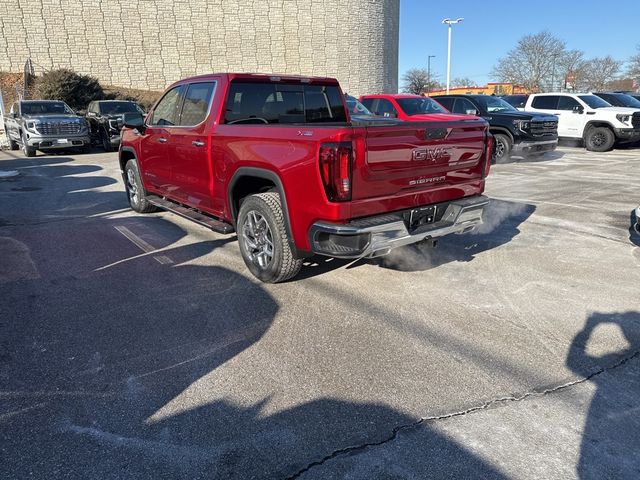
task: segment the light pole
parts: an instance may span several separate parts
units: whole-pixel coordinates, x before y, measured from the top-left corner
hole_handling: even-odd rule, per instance
[[[447,69],[446,92],[449,95],[450,81],[451,55],[451,43],[452,29],[452,25],[462,22],[464,18],[460,18],[453,20],[447,18],[442,21],[442,24],[448,25],[448,48]]]
[[[431,58],[435,58],[435,55],[429,55],[428,58],[428,78],[427,93],[430,93],[431,84],[432,84],[431,80],[430,69],[430,64]]]

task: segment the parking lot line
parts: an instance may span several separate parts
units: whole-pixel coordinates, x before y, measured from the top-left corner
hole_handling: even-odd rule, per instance
[[[157,249],[138,236],[131,232],[127,227],[123,226],[115,226],[114,228],[126,238],[139,247],[142,251],[146,253],[150,253],[157,250]],[[152,257],[157,261],[162,264],[172,264],[173,262],[170,258],[165,255],[159,255]]]

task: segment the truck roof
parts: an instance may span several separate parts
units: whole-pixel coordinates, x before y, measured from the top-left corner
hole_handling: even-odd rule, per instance
[[[177,85],[183,83],[193,82],[195,80],[212,80],[217,77],[226,76],[229,81],[237,80],[254,81],[268,81],[272,82],[287,81],[299,81],[303,83],[320,84],[324,84],[339,85],[338,81],[334,78],[328,77],[307,76],[287,74],[274,74],[252,73],[210,73],[201,75],[185,78],[175,82],[171,85]]]

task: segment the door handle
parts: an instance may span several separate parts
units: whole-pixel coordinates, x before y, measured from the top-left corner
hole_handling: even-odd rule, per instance
[[[192,141],[192,145],[198,147],[203,147],[205,144],[205,142],[197,140],[193,140],[195,141]]]
[[[167,141],[167,139],[163,137],[159,137],[161,138],[158,138],[158,142],[161,143],[166,143]]]

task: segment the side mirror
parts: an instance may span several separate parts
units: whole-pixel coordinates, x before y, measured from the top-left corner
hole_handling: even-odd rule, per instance
[[[573,107],[573,113],[581,114],[584,113],[584,109],[582,106],[578,105],[577,105]]]
[[[124,117],[124,127],[132,129],[144,130],[144,118],[139,114],[126,114]]]
[[[477,116],[478,114],[477,110],[473,109],[467,109],[465,113],[468,115],[472,115]]]

